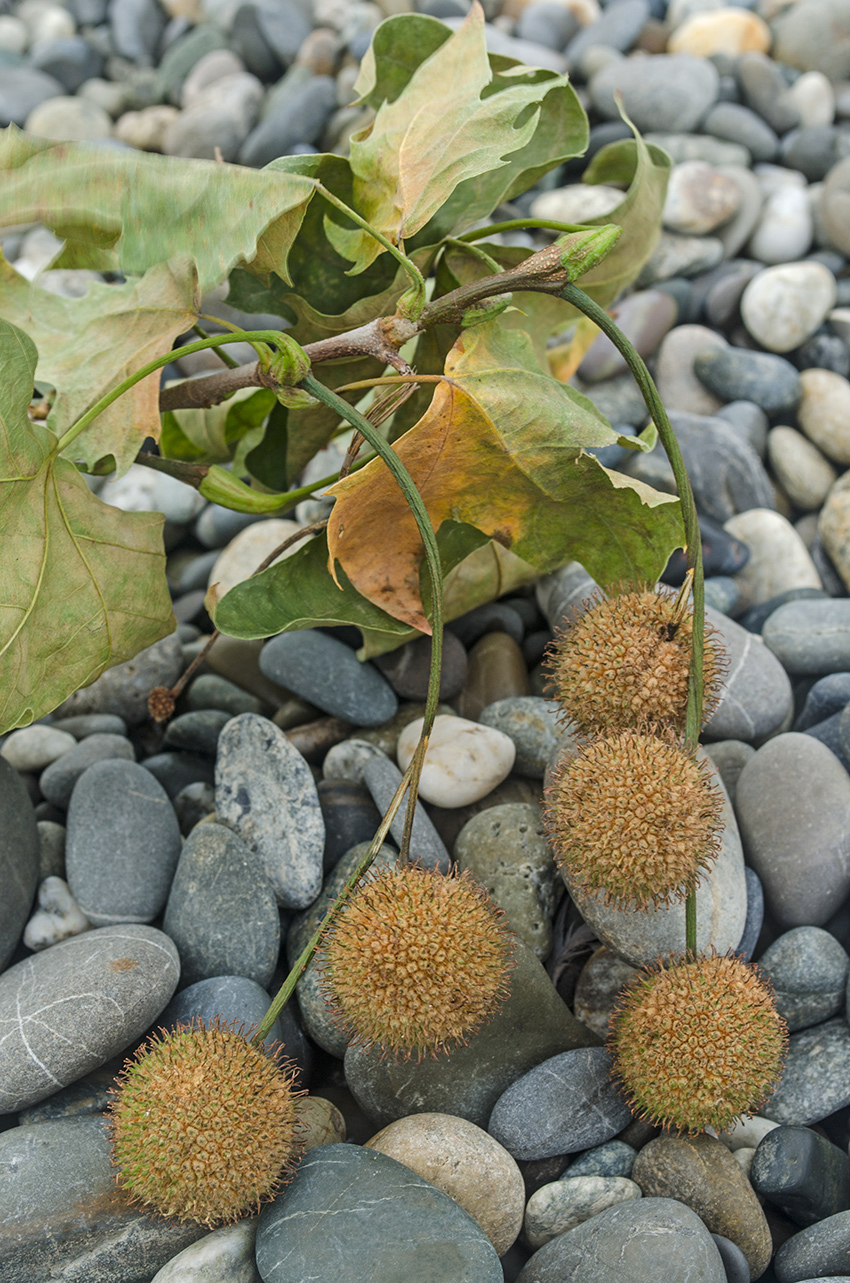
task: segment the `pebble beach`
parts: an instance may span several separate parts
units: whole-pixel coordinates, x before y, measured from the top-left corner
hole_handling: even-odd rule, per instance
[[[591,120],[588,154],[556,169],[493,216],[579,222],[614,209],[622,190],[581,182],[588,163],[607,143],[629,136],[614,95],[642,135],[674,160],[658,247],[612,313],[650,367],[681,445],[701,518],[707,614],[727,653],[727,680],[701,741],[725,796],[721,853],[699,885],[699,947],[754,960],[770,980],[790,1034],[786,1068],[762,1111],[718,1135],[676,1138],[634,1117],[610,1080],[605,1038],[616,995],[640,967],[683,948],[684,906],[637,913],[563,885],[541,820],[544,783],[576,738],[560,716],[541,660],[555,633],[597,590],[577,562],[447,625],[439,709],[413,828],[413,852],[428,869],[467,868],[502,908],[516,937],[516,965],[502,1011],[451,1056],[400,1064],[347,1041],[310,967],[271,1034],[298,1066],[307,1149],[296,1177],[259,1215],[215,1231],[158,1220],[130,1207],[115,1188],[103,1118],[116,1074],[152,1030],[197,1018],[256,1023],[370,841],[412,755],[426,696],[430,645],[425,638],[361,664],[354,629],[303,630],[255,642],[221,637],[190,680],[166,726],[149,720],[147,694],[178,681],[213,631],[203,603],[209,585],[234,586],[299,527],[327,514],[327,502],[309,499],[280,519],[233,513],[149,468],[91,481],[109,505],[162,512],[177,631],[69,698],[48,717],[0,742],[0,1283],[335,1283],[342,1278],[387,1283],[815,1283],[850,1273],[850,0],[768,0],[732,6],[704,0],[484,0],[489,51],[568,74]],[[470,6],[456,0],[0,0],[0,128],[11,124],[48,138],[261,167],[287,153],[340,152],[374,116],[352,90],[377,24],[410,10],[459,26]],[[626,436],[647,424],[646,407],[617,350],[600,334],[569,380]],[[0,233],[0,249],[19,274],[72,298],[97,274],[50,267],[60,242],[40,225]],[[604,464],[674,494],[674,478],[660,446],[646,455],[613,445],[598,453]],[[222,289],[202,309],[254,329],[279,322],[230,309]],[[221,367],[206,351],[175,362],[165,377],[195,376]],[[334,444],[311,464],[300,485],[339,469],[345,450]],[[404,820],[398,816],[376,864],[395,863]],[[503,234],[536,249],[553,238],[540,231]],[[674,556],[663,581],[680,586],[685,566]],[[553,369],[566,359],[566,334],[552,340]]]

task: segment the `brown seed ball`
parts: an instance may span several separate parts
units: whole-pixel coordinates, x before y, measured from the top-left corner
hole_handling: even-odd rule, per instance
[[[472,1034],[497,1011],[507,995],[507,979],[513,966],[512,939],[503,924],[504,915],[469,874],[453,868],[446,876],[412,863],[380,871],[362,882],[341,912],[321,953],[323,988],[358,1045],[376,1045],[401,1060],[447,1050]]]
[[[709,1125],[723,1131],[739,1114],[756,1112],[771,1093],[780,1075],[787,1042],[787,1027],[775,1008],[771,988],[757,968],[737,957],[712,955],[695,959],[673,959],[667,966],[658,965],[622,992],[612,1020],[609,1049],[613,1057],[613,1076],[620,1081],[633,1111],[654,1124],[678,1132],[697,1133]]]
[[[664,906],[682,900],[694,889],[702,872],[711,867],[719,851],[723,798],[710,777],[710,770],[671,733],[627,730],[590,740],[559,767],[546,793],[545,820],[556,861],[568,882],[588,892],[604,892],[605,904],[642,909]]]
[[[209,1227],[234,1221],[258,1210],[293,1173],[301,1150],[295,1102],[304,1094],[294,1089],[295,1067],[252,1045],[241,1032],[217,1023],[209,1027],[194,1024],[153,1035],[132,1060],[127,1061],[110,1105],[109,1124],[117,1182],[134,1203],[171,1220],[199,1222]]]
[[[641,588],[597,599],[566,628],[557,635],[546,660],[549,677],[566,716],[584,731],[599,733],[649,722],[670,725],[681,733],[685,727],[693,617],[690,608],[676,615],[676,594]],[[719,699],[724,667],[722,653],[710,629],[706,629],[704,652],[704,720],[711,714]]]

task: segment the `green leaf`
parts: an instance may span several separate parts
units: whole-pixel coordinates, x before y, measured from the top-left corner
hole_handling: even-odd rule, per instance
[[[270,169],[259,170],[128,150],[98,148],[76,143],[50,143],[26,136],[12,126],[0,133],[0,226],[40,221],[69,243],[56,266],[114,268],[129,276],[143,275],[151,266],[182,255],[195,259],[201,294],[222,281],[234,267],[240,266],[265,280],[272,270],[287,279],[289,253],[316,188],[311,180],[296,173]]]
[[[325,625],[349,624],[394,638],[404,638],[410,630],[356,592],[338,567],[339,588],[328,571],[328,548],[324,532],[291,556],[232,588],[219,601],[213,587],[207,597],[207,608],[217,628],[231,636],[256,639],[283,632]]]
[[[223,463],[233,459],[236,446],[247,433],[263,424],[277,402],[274,393],[268,389],[243,388],[237,391],[226,401],[215,406],[202,409],[184,409],[163,414],[163,434],[160,444],[163,457],[194,462]]]
[[[125,661],[175,628],[164,570],[165,558],[162,542],[163,516],[153,513],[127,513],[101,503],[70,461],[55,456],[56,440],[46,427],[29,421],[27,413],[37,361],[36,347],[23,331],[0,320],[0,538],[7,553],[0,565],[2,588],[0,611],[0,733],[44,716],[77,689],[94,681],[106,668]]]
[[[269,490],[284,491],[290,486],[297,472],[290,475],[288,464],[289,438],[288,420],[290,412],[277,401],[270,414],[264,432],[244,457],[244,466],[250,475]]]
[[[401,94],[420,65],[448,40],[451,34],[450,29],[437,19],[426,15],[400,14],[389,17],[376,28],[372,41],[361,62],[354,90],[362,100],[377,111],[384,102],[393,103]]]
[[[194,264],[187,257],[155,265],[140,278],[117,286],[91,282],[84,298],[68,299],[26,281],[0,256],[0,317],[31,334],[39,353],[37,380],[57,390],[47,424],[60,437],[88,408],[144,364],[169,352],[174,339],[193,325],[199,305]],[[160,375],[157,371],[135,385],[108,407],[69,447],[70,457],[94,473],[99,460],[112,455],[119,475],[129,467],[146,437],[159,438],[160,422],[158,406]]]

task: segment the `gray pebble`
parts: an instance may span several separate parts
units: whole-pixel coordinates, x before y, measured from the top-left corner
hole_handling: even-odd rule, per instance
[[[610,62],[593,76],[589,84],[591,102],[605,118],[614,119],[619,116],[614,94],[618,90],[622,93],[625,111],[640,131],[691,132],[716,98],[719,86],[719,76],[715,67],[708,60],[687,55],[659,55],[650,59],[620,59]]]
[[[791,1035],[785,1066],[776,1090],[760,1110],[760,1115],[781,1124],[807,1125],[818,1122],[850,1103],[850,1029],[844,1018],[837,1018]]]
[[[809,690],[802,710],[795,722],[793,729],[801,732],[843,710],[850,700],[850,672],[835,672],[816,681]]]
[[[5,737],[0,748],[0,754],[16,771],[33,773],[42,771],[76,745],[76,739],[64,731],[58,730],[52,725],[35,724],[14,731]]]
[[[271,104],[265,116],[247,137],[239,152],[239,164],[261,168],[282,155],[290,154],[298,143],[314,144],[318,141],[336,105],[336,84],[330,76],[314,76],[279,104]]]
[[[221,732],[231,717],[230,713],[214,709],[206,709],[187,713],[175,718],[168,724],[163,741],[163,747],[215,756],[218,740]]]
[[[215,787],[209,783],[198,782],[187,785],[178,792],[172,801],[182,835],[187,836],[195,826],[207,816],[215,813]]]
[[[43,771],[39,779],[39,787],[43,797],[57,807],[66,808],[76,784],[84,772],[97,762],[109,760],[123,760],[135,762],[134,747],[126,736],[111,734],[93,734],[78,742]]]
[[[169,1030],[198,1020],[208,1027],[218,1018],[224,1024],[249,1031],[258,1026],[271,1004],[271,999],[267,991],[247,976],[220,975],[199,981],[180,990],[171,1000],[158,1017],[157,1026]],[[308,1072],[311,1054],[301,1031],[289,1007],[284,1007],[262,1044],[270,1050],[275,1043],[284,1043],[286,1055],[298,1063],[304,1075]]]
[[[776,939],[759,959],[759,965],[774,985],[777,1009],[788,1025],[790,1033],[827,1020],[844,1009],[850,957],[840,943],[830,932],[814,926],[802,926],[785,933]]]
[[[846,599],[792,601],[774,611],[765,623],[762,633],[765,643],[790,674],[831,674],[850,668],[850,600]]]
[[[630,49],[639,35],[650,15],[650,6],[647,0],[616,0],[603,9],[600,17],[586,26],[572,39],[565,52],[569,69],[574,70],[579,66],[584,55],[590,48],[602,46],[624,52]]]
[[[192,784],[200,783],[212,785],[214,778],[214,765],[209,757],[194,753],[168,750],[143,759],[140,764],[148,772],[161,784],[169,798],[173,800],[184,788]]]
[[[761,459],[765,459],[767,436],[769,424],[767,416],[762,408],[750,400],[733,400],[717,411],[716,417],[731,423],[743,436]]]
[[[719,703],[703,728],[711,739],[733,739],[749,742],[758,741],[778,731],[790,716],[793,708],[793,699],[790,681],[782,665],[769,648],[736,622],[707,607],[706,620],[716,631],[727,659],[728,668]]]
[[[157,686],[171,687],[182,672],[182,652],[179,637],[176,632],[142,651],[129,661],[106,670],[95,682],[71,695],[56,711],[57,718],[88,713],[109,713],[121,717],[128,726],[137,726],[148,718],[147,701],[150,691]]]
[[[535,696],[520,696],[503,699],[487,706],[479,715],[478,722],[507,734],[515,744],[517,753],[513,768],[514,774],[534,779],[542,779],[548,762],[556,748],[567,732],[567,728],[560,720],[560,708],[557,703]]]
[[[65,878],[65,852],[66,830],[64,825],[51,821],[37,821],[39,847],[39,866],[38,881],[42,883],[47,877],[54,876]]]
[[[363,783],[363,774],[366,763],[373,757],[386,756],[382,749],[368,741],[355,737],[341,742],[330,749],[323,760],[322,768],[324,780],[343,780],[354,783]]]
[[[263,706],[261,700],[245,691],[225,678],[215,674],[203,674],[193,680],[186,693],[186,703],[189,711],[218,710],[235,717],[242,713],[262,714]]]
[[[638,1151],[623,1141],[613,1140],[587,1150],[581,1154],[560,1179],[589,1175],[595,1175],[607,1177],[630,1177]]]
[[[446,847],[428,816],[421,802],[417,800],[411,838],[411,856],[428,868],[438,868],[443,872],[447,871],[451,861]],[[386,757],[376,756],[365,762],[363,769],[363,781],[371,794],[379,813],[385,814],[402,777],[398,767]],[[394,840],[400,844],[403,834],[408,801],[404,800],[390,826],[390,833]]]
[[[104,60],[83,36],[71,36],[63,38],[39,40],[31,48],[29,53],[30,65],[60,81],[67,94],[75,94],[86,80],[100,76],[103,70]]]
[[[739,740],[721,740],[706,745],[706,752],[713,763],[733,804],[735,800],[738,779],[744,766],[755,753],[754,747]]]
[[[106,734],[126,736],[127,732],[127,725],[123,718],[113,714],[86,714],[57,719],[52,725],[54,729],[69,732],[76,740],[81,740],[93,734]]]
[[[703,383],[724,401],[747,400],[757,405],[769,415],[791,414],[803,395],[798,369],[782,357],[772,353],[752,351],[732,346],[698,355],[694,363],[695,372]]]
[[[756,163],[771,161],[776,154],[779,144],[777,136],[767,123],[747,107],[731,102],[718,102],[708,112],[700,125],[704,132],[717,138],[745,146]]]
[[[64,91],[60,82],[53,77],[30,67],[7,66],[2,68],[2,84],[0,84],[0,128],[4,128],[11,124],[15,124],[22,128],[31,111],[45,101],[62,95]]]
[[[397,711],[398,701],[391,687],[371,663],[359,663],[353,650],[337,639],[312,628],[278,635],[265,644],[260,656],[260,669],[266,677],[312,703],[327,713],[361,726],[377,726],[390,719]]]
[[[40,849],[39,834],[34,810],[21,776],[0,756],[0,884],[2,891],[0,898],[0,968],[5,966],[17,946],[30,912],[39,879]]]
[[[843,1211],[803,1230],[787,1239],[778,1250],[774,1259],[774,1272],[778,1283],[838,1283],[850,1278],[845,1272],[850,1251],[850,1211]]]

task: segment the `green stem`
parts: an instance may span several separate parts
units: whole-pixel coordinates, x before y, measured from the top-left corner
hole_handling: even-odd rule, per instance
[[[239,363],[232,357],[224,351],[220,351],[219,355],[224,364],[229,368],[238,368]],[[191,328],[196,333],[204,340],[210,336],[197,321]]]
[[[704,585],[700,530],[693,493],[681,451],[656,387],[642,359],[608,314],[575,284],[569,284],[561,292],[561,296],[594,322],[615,345],[626,361],[639,387],[672,467],[678,490],[685,532],[688,569],[693,571],[693,605],[691,658],[689,673],[685,736],[687,745],[696,750],[702,721],[704,628]],[[690,894],[686,903],[686,951],[696,953],[696,891]]]
[[[282,337],[279,331],[263,330],[259,331],[243,331],[233,334],[218,335],[193,342],[172,350],[146,364],[102,397],[72,425],[58,441],[54,453],[61,453],[100,414],[129,389],[153,372],[182,357],[203,350],[237,342],[249,342],[278,343]]]
[[[428,689],[422,730],[410,767],[411,781],[400,853],[401,861],[408,859],[420,775],[438,701],[442,653],[443,611],[441,563],[435,534],[427,510],[417,489],[397,454],[362,414],[311,376],[307,376],[300,386],[318,400],[332,409],[359,431],[389,468],[411,510],[424,545],[426,563],[431,585],[431,599],[432,647]]]
[[[555,231],[561,233],[569,233],[577,231],[588,230],[587,225],[575,225],[546,219],[532,218],[524,219],[520,218],[492,224],[485,227],[474,229],[455,238],[460,241],[472,242],[505,232],[517,230],[541,229]]]

